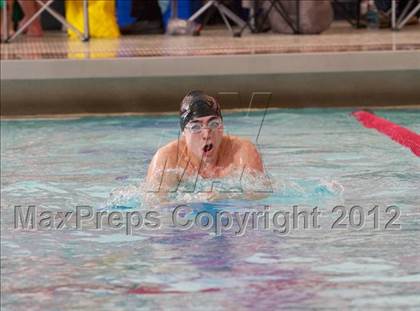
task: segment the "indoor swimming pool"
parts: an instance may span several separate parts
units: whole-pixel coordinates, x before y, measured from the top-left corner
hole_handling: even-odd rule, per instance
[[[9,310],[122,309],[143,309],[244,310],[257,308],[261,310],[332,308],[414,309],[420,305],[420,256],[419,252],[420,208],[420,160],[412,152],[376,131],[362,127],[347,109],[270,109],[264,117],[264,111],[224,112],[225,133],[257,140],[271,186],[261,200],[244,200],[239,194],[220,201],[207,202],[201,193],[188,192],[176,196],[173,203],[162,206],[152,205],[144,200],[146,193],[142,183],[149,163],[157,148],[179,137],[179,119],[177,115],[153,116],[96,116],[69,118],[1,120],[1,244],[2,306]],[[59,220],[67,213],[82,207],[85,211],[112,213],[126,217],[128,213],[154,211],[160,222],[159,228],[141,228],[128,232],[123,222],[119,229],[105,224],[97,230],[94,217],[80,229],[74,216],[65,224],[54,223],[49,229],[38,225],[33,230],[16,228],[16,205],[24,214],[29,206],[35,206],[37,215],[47,211]],[[184,212],[178,215],[182,221],[191,220],[203,211],[212,216],[222,212],[236,214],[241,220],[247,212],[267,213],[268,229],[262,217],[259,228],[251,228],[251,222],[242,235],[237,234],[237,223],[220,234],[198,223],[185,230],[173,224],[173,211],[182,202]],[[419,109],[377,109],[376,114],[420,134]],[[303,221],[292,224],[295,211],[312,211],[318,211],[317,225],[310,216],[307,228],[303,228]],[[220,180],[218,185],[236,186],[234,180]],[[245,186],[252,189],[254,182],[245,180]]]

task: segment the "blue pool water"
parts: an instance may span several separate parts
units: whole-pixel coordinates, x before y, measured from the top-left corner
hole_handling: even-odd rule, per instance
[[[420,307],[420,160],[408,150],[375,131],[364,128],[350,116],[348,110],[307,109],[303,110],[269,110],[257,142],[273,189],[265,198],[257,201],[243,200],[237,196],[222,201],[206,202],[202,193],[181,194],[171,205],[153,206],[144,201],[145,193],[142,182],[149,162],[156,148],[178,137],[178,120],[176,116],[154,117],[137,116],[42,120],[2,120],[1,125],[1,301],[3,310],[58,310],[87,308],[120,310],[125,308],[217,310],[333,308],[390,308],[415,309]],[[160,227],[154,230],[143,228],[127,234],[126,228],[114,229],[106,225],[97,230],[90,222],[81,229],[76,229],[74,217],[63,229],[45,229],[23,230],[14,228],[14,207],[18,205],[25,207],[32,204],[39,211],[62,212],[75,211],[77,205],[91,206],[93,211],[116,212],[121,213],[155,211],[159,213]],[[185,231],[171,223],[171,213],[181,201],[185,206],[184,219],[193,219],[202,211],[214,216],[223,211],[243,215],[248,212],[293,212],[293,208],[310,211],[317,206],[319,211],[318,228],[297,226],[284,233],[274,227],[270,217],[271,228],[248,228],[242,236],[235,235],[237,224],[219,234],[196,225]],[[264,112],[225,114],[225,130],[231,134],[255,139]],[[377,114],[420,133],[419,110],[380,110]],[[350,220],[348,214],[342,221],[348,228],[331,229],[340,212],[331,210],[338,205],[348,208],[358,205]],[[383,228],[393,215],[387,206],[393,206],[401,212],[393,223],[400,227]],[[373,213],[367,214],[377,204],[376,230]],[[358,227],[359,212],[364,214],[363,226]],[[234,180],[220,181],[232,186]],[[245,181],[248,187],[255,185],[252,181]]]

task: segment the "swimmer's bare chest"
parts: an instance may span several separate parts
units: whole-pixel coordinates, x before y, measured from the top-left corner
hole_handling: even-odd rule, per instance
[[[222,178],[228,176],[232,174],[239,169],[237,158],[237,154],[238,150],[232,146],[226,144],[221,151],[217,161],[216,165],[209,166],[203,163],[197,165],[193,165],[188,157],[189,156],[181,156],[178,160],[176,166],[178,172],[182,172],[180,177],[178,178],[196,176],[198,175],[204,178]]]
[[[222,178],[226,176],[231,175],[237,169],[234,162],[230,162],[224,161],[221,163],[219,163],[215,166],[207,166],[203,164],[197,167],[193,166],[189,161],[189,159],[185,158],[180,161],[177,166],[177,170],[178,172],[179,178],[186,177],[194,177],[198,175],[204,178]]]

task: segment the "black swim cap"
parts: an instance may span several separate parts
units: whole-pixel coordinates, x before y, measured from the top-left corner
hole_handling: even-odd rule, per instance
[[[209,116],[213,115],[222,118],[220,106],[216,100],[212,97],[208,95],[201,91],[191,91],[184,97],[181,103],[180,112],[180,125],[182,132],[187,124],[194,118]]]

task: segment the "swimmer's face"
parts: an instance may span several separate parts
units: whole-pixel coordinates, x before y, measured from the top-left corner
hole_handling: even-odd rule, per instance
[[[217,156],[223,136],[223,122],[218,116],[207,116],[205,117],[195,118],[186,125],[183,133],[185,138],[186,144],[189,152],[199,159],[203,158],[203,162],[214,162],[217,160]]]

